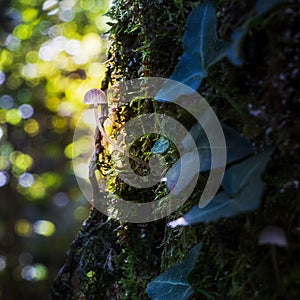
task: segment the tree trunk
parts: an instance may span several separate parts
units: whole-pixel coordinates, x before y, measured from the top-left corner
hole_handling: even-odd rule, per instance
[[[299,250],[299,146],[300,126],[299,117],[299,69],[300,45],[299,24],[300,10],[299,1],[294,0],[275,7],[262,17],[247,33],[241,49],[245,62],[239,69],[224,59],[212,66],[198,91],[215,108],[219,119],[226,124],[232,126],[253,143],[255,152],[259,153],[270,146],[275,146],[274,154],[263,176],[264,184],[264,196],[258,210],[207,224],[199,224],[179,229],[167,228],[168,221],[178,218],[196,204],[200,190],[196,190],[187,202],[176,212],[170,216],[155,222],[143,224],[123,223],[110,219],[94,208],[71,246],[64,266],[60,271],[52,289],[52,299],[148,299],[146,288],[147,284],[168,268],[181,261],[191,247],[200,241],[204,242],[202,253],[190,280],[195,292],[191,299],[298,299],[300,292],[299,256],[295,255]],[[138,0],[134,1],[115,0],[109,14],[113,20],[110,32],[111,45],[108,56],[106,77],[102,84],[103,91],[121,80],[152,76],[159,77],[169,77],[183,52],[182,39],[188,14],[199,1]],[[253,14],[255,3],[251,1],[216,1],[219,37],[228,40],[232,32]],[[284,229],[289,243],[288,249],[278,249],[277,261],[283,292],[273,287],[276,283],[268,247],[258,246],[257,242],[260,231],[267,225],[276,225]],[[121,124],[140,113],[159,111],[164,112],[183,122],[186,127],[191,125],[182,111],[163,103],[157,106],[146,100],[141,107],[135,102],[120,110],[116,123]],[[129,189],[116,179],[116,193],[137,200],[148,198],[147,193]],[[148,141],[144,140],[138,149],[152,149]],[[99,132],[96,136],[96,145],[102,144]],[[102,155],[102,162],[107,154],[104,149]],[[136,153],[143,158],[143,151]]]

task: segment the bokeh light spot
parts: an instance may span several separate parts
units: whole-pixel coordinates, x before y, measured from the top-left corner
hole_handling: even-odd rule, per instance
[[[21,114],[18,109],[14,108],[9,110],[6,112],[6,122],[12,125],[16,125],[20,123],[22,119],[22,118]]]
[[[52,23],[47,20],[45,20],[41,21],[38,25],[38,28],[39,32],[43,35],[47,35],[50,27],[52,26]]]
[[[72,39],[67,42],[65,50],[68,54],[73,55],[74,55],[79,52],[80,48],[81,48],[81,44],[80,41],[73,39]]]
[[[60,103],[58,107],[58,113],[62,116],[66,116],[64,117],[68,116],[72,115],[72,114],[74,111],[74,105],[72,103],[65,101],[64,101]]]
[[[13,152],[13,148],[11,144],[7,142],[7,143],[4,144],[0,146],[0,150],[1,156],[3,156],[7,159],[11,154]]]
[[[45,106],[51,111],[56,112],[58,108],[60,102],[59,98],[53,97],[46,97],[45,102]]]
[[[54,25],[49,28],[47,32],[48,35],[53,38],[58,36],[62,35],[62,26],[61,24],[59,25]]]
[[[53,198],[53,203],[58,207],[62,207],[66,206],[69,202],[69,198],[67,194],[63,192],[58,192],[60,193],[55,194]]]
[[[88,71],[87,72],[90,77],[97,78],[102,78],[106,68],[104,64],[98,63],[93,63],[88,67]]]
[[[29,78],[29,79],[38,77],[39,74],[38,71],[36,64],[32,64],[28,63],[30,64],[25,64],[22,69],[22,74],[25,78]]]
[[[89,209],[86,207],[84,206],[81,206],[77,207],[74,211],[74,216],[76,220],[81,221],[88,217],[88,215]]]
[[[11,34],[9,34],[5,40],[5,45],[9,50],[14,51],[18,50],[21,44],[21,43],[20,39],[15,36]]]
[[[77,32],[77,24],[74,22],[65,22],[67,23],[62,23],[61,26],[62,34],[66,37],[70,39],[76,37],[80,38],[80,35],[73,34]]]
[[[29,281],[37,281],[45,279],[47,277],[47,273],[48,273],[47,269],[44,265],[38,264],[34,264],[36,265],[30,265],[26,266],[22,269],[21,274],[23,279]]]
[[[0,141],[4,135],[4,131],[2,127],[0,127]]]
[[[23,267],[32,263],[33,259],[33,257],[30,253],[26,252],[22,252],[19,257],[18,260],[20,265]]]
[[[19,89],[17,94],[17,98],[21,103],[25,103],[30,101],[32,97],[32,93],[30,89],[28,88],[22,88],[20,89]]]
[[[110,28],[110,26],[106,23],[111,22],[111,19],[109,17],[101,15],[100,13],[95,19],[95,25],[97,26],[98,30],[102,31],[103,32],[107,32]]]
[[[35,277],[35,269],[31,266],[25,266],[22,270],[21,274],[23,279],[27,280],[28,281],[34,281]]]
[[[13,32],[14,35],[21,40],[26,40],[30,38],[32,34],[32,30],[30,25],[25,24],[21,24],[16,27],[15,28]]]
[[[6,123],[6,110],[0,109],[0,124]]]
[[[32,106],[28,104],[24,104],[19,107],[19,110],[23,119],[27,119],[31,117],[34,113],[34,110]]]
[[[7,172],[5,172],[1,171],[0,174],[0,187],[5,186],[9,181],[9,174],[8,176]]]
[[[54,234],[55,230],[55,226],[52,222],[44,220],[38,220],[40,221],[36,221],[33,225],[33,231],[38,234],[41,235],[48,237]]]
[[[66,132],[67,128],[67,122],[65,118],[59,116],[55,116],[53,117],[52,118],[52,124],[54,131],[61,134],[62,133]]]
[[[32,224],[28,221],[25,219],[20,219],[16,222],[15,226],[15,230],[18,235],[22,237],[27,237],[31,236],[32,232]]]
[[[46,279],[47,275],[48,272],[46,267],[44,265],[40,264],[35,264],[34,267],[36,271],[36,278],[34,279],[39,280],[41,280]]]
[[[6,76],[4,72],[2,71],[0,71],[0,85],[1,85],[5,82],[6,78]]]
[[[73,157],[73,143],[70,144],[65,147],[64,153],[67,158],[72,159]],[[76,157],[75,155],[74,157]]]
[[[31,6],[33,7],[37,5],[37,1],[39,0],[19,0],[19,2],[25,6]]]
[[[38,52],[36,51],[29,51],[26,55],[26,62],[29,63],[33,64],[37,63],[39,59]]]
[[[0,258],[0,272],[4,270],[6,267],[6,257],[1,255]]]
[[[59,9],[60,8],[56,8],[48,12],[48,15],[51,16],[52,16],[58,13]]]
[[[53,62],[53,66],[57,69],[67,69],[68,63],[69,59],[70,60],[66,55],[65,53],[59,53],[55,58],[55,60]]]
[[[55,57],[57,54],[54,49],[49,46],[49,45],[46,44],[42,46],[39,51],[39,56],[42,60],[47,61],[52,61]]]
[[[28,173],[23,173],[19,178],[18,180],[20,185],[23,187],[28,188],[34,183],[34,176],[32,174]]]
[[[75,13],[73,9],[68,8],[63,10],[62,10],[59,15],[59,19],[65,22],[69,22],[73,20],[75,16]]]
[[[13,107],[14,103],[14,99],[9,95],[3,95],[0,99],[0,107],[4,109],[9,109]]]
[[[38,122],[34,119],[30,119],[26,121],[24,125],[24,131],[30,136],[36,136],[39,132],[39,126]]]
[[[22,19],[24,23],[29,23],[33,21],[37,16],[38,14],[38,10],[33,8],[29,8],[25,10],[24,11],[22,14]]]
[[[58,4],[58,1],[56,0],[48,0],[44,2],[42,9],[45,10],[54,9],[52,8]]]
[[[82,41],[82,47],[84,52],[91,56],[93,56],[98,55],[101,51],[101,41],[100,36],[94,33],[90,33],[86,35],[85,35]]]
[[[94,1],[90,1],[80,0],[80,5],[82,9],[89,11],[89,10],[93,10],[95,7],[95,3]]]
[[[33,164],[33,160],[31,156],[21,153],[23,154],[18,155],[15,160],[14,162],[15,166],[21,170],[23,170],[25,171],[31,168]]]
[[[7,170],[9,168],[10,164],[10,163],[7,159],[6,157],[2,156],[0,156],[0,170]]]
[[[6,49],[2,49],[0,53],[0,67],[3,66],[8,66],[12,64],[13,60],[13,54],[9,51]]]
[[[21,85],[23,81],[19,76],[13,73],[7,78],[6,82],[6,86],[10,89],[13,90],[17,90]]]
[[[46,186],[42,179],[38,177],[36,177],[35,180],[30,188],[25,190],[20,190],[20,192],[27,196],[28,199],[33,201],[43,199],[46,195]]]
[[[57,173],[51,172],[46,172],[41,175],[41,178],[46,186],[49,188],[51,188],[58,189],[61,184],[62,180],[61,175],[60,177]]]

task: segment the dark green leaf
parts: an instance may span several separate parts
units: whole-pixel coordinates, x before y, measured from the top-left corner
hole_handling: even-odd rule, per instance
[[[222,126],[226,142],[227,156],[227,164],[230,164],[243,158],[253,153],[253,147],[251,142],[247,139],[241,135],[236,130],[231,127],[224,124],[222,124]]]
[[[247,33],[248,29],[248,23],[246,22],[245,24],[232,33],[230,47],[228,48],[227,55],[228,58],[232,64],[239,67],[243,65],[243,56],[241,47],[241,43],[242,43]]]
[[[164,137],[161,137],[154,145],[151,150],[152,153],[155,154],[161,154],[165,152],[169,147],[170,145],[170,141]]]
[[[197,205],[192,208],[189,212],[182,217],[168,224],[169,227],[184,226],[190,225],[198,223],[208,223],[217,220],[221,218],[227,218],[232,217],[240,213],[254,210],[258,208],[260,204],[260,200],[263,193],[263,182],[259,179],[254,181],[248,185],[235,197],[231,198],[224,192],[217,194],[209,204],[203,208],[201,208]]]
[[[188,186],[194,177],[198,172],[197,171],[194,167],[197,156],[197,152],[187,152],[169,169],[166,175],[167,181],[167,188],[175,194],[178,194]],[[181,185],[176,186],[175,190],[174,187],[176,184],[178,180],[180,175],[181,175],[182,181],[181,180]]]
[[[147,286],[147,292],[149,296],[152,300],[165,300],[176,299],[185,300],[189,298],[194,292],[192,287],[188,282],[188,276],[193,269],[198,259],[200,251],[202,247],[202,243],[199,243],[191,249],[187,257],[180,263],[176,265],[157,277],[154,281],[150,282]]]
[[[168,78],[182,83],[192,88],[187,92],[191,93],[199,87],[203,79],[207,77],[209,67],[223,58],[227,56],[231,63],[237,66],[242,66],[243,60],[241,46],[250,27],[255,24],[256,20],[265,13],[275,6],[287,0],[258,0],[256,6],[256,15],[249,19],[240,27],[232,33],[230,42],[219,39],[217,33],[217,22],[214,2],[210,0],[206,0],[195,8],[190,14],[187,20],[186,28],[183,39],[184,52],[172,75]],[[187,94],[186,90],[182,90],[182,86],[167,82],[165,86],[159,91],[155,99],[159,101],[173,101],[181,95]]]
[[[229,44],[217,38],[217,23],[215,7],[213,1],[206,0],[195,8],[190,14],[187,20],[186,30],[183,39],[184,53],[169,79],[175,80],[185,84],[195,90],[197,90],[202,81],[207,75],[209,67],[226,55]],[[160,101],[170,101],[182,94],[180,86],[176,87],[172,87],[164,86],[158,93],[156,99]]]
[[[265,13],[277,5],[283,3],[287,1],[285,0],[258,0],[256,6],[256,15],[259,16]]]
[[[183,177],[185,178],[184,184],[181,188],[177,188],[178,191],[182,191],[190,182],[196,174],[191,172],[190,171],[195,163],[194,153],[191,151],[193,146],[189,144],[186,137],[182,142],[183,147],[186,151],[190,151],[183,155],[168,171],[166,175],[167,181],[167,186],[169,190],[172,190],[176,183],[180,175],[180,172],[187,170],[187,174]],[[226,142],[227,158],[227,165],[241,159],[253,153],[253,149],[250,141],[243,137],[234,129],[222,123],[222,126]],[[200,161],[200,167],[199,172],[208,172],[211,168],[211,152],[209,143],[204,131],[198,122],[191,128],[190,133],[196,144]],[[183,165],[184,170],[181,169]]]
[[[286,2],[286,0],[258,0],[256,4],[256,15],[249,19],[240,27],[232,33],[230,47],[228,47],[227,56],[233,65],[240,66],[243,64],[242,49],[241,45],[243,42],[246,35],[248,31],[255,23],[259,17],[277,5],[281,3]]]
[[[222,186],[224,190],[229,196],[233,196],[237,194],[246,186],[250,184],[250,183],[259,179],[269,161],[274,149],[272,148],[258,155],[252,157],[235,166],[231,167],[225,174],[223,179]]]
[[[185,226],[201,222],[206,223],[214,221],[220,218],[227,218],[232,217],[240,213],[257,209],[259,206],[263,191],[263,183],[260,177],[266,166],[274,149],[270,149],[260,154],[252,157],[228,169],[225,173],[222,185],[224,191],[216,195],[205,207],[201,208],[198,205],[193,207],[189,212],[182,217],[169,223],[168,226],[172,227],[181,226]]]
[[[235,130],[229,126],[222,124],[223,133],[226,141],[227,157],[227,164],[233,163],[233,162],[241,159],[253,153],[253,148],[251,142],[247,139],[242,136]],[[211,154],[209,142],[204,131],[199,123],[196,123],[189,131],[195,142],[197,146],[199,152],[200,164],[200,172],[205,172],[210,170],[211,166]],[[192,145],[189,145],[187,137],[182,141],[182,145],[185,150],[190,151],[192,150]],[[215,137],[209,137],[213,140]],[[177,170],[180,171],[180,169]]]

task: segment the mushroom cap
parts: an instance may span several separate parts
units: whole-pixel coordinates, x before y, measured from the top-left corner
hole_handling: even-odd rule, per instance
[[[84,99],[84,103],[87,104],[91,104],[95,105],[102,104],[107,104],[106,95],[101,89],[97,89],[95,88],[90,90],[85,94]]]
[[[286,247],[288,245],[286,235],[282,228],[281,228],[277,226],[266,226],[261,232],[259,236],[258,243],[259,245],[268,244],[274,245],[282,247]]]

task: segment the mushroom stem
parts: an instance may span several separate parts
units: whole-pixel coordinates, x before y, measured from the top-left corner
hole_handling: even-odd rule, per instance
[[[278,293],[284,297],[284,299],[289,300],[289,297],[282,283],[282,282],[279,271],[278,263],[277,259],[276,246],[271,244],[270,247],[270,253],[273,267],[276,279],[278,291]]]
[[[94,112],[97,125],[101,134],[107,142],[113,146],[114,148],[118,150],[125,155],[140,164],[146,167],[149,167],[149,165],[144,161],[132,155],[128,152],[126,151],[118,145],[113,142],[108,136],[105,131],[99,119],[97,105],[94,105]]]

